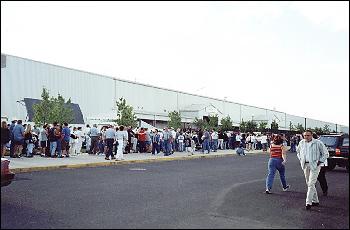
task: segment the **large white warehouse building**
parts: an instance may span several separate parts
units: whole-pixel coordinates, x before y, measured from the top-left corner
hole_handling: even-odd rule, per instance
[[[194,119],[216,114],[220,119],[229,115],[233,121],[235,126],[239,126],[241,120],[267,121],[269,127],[273,119],[278,123],[280,129],[289,130],[290,121],[295,127],[298,123],[304,126],[306,121],[307,128],[323,127],[327,124],[331,131],[348,132],[349,128],[343,125],[296,116],[281,112],[203,96],[153,86],[110,77],[32,60],[5,54],[1,54],[1,117],[8,120],[19,119],[30,121],[28,104],[31,99],[40,99],[43,87],[48,89],[51,96],[55,96],[59,93],[66,99],[71,98],[72,103],[81,110],[82,116],[76,123],[102,123],[107,120],[116,119],[116,101],[122,97],[133,107],[137,117],[157,127],[163,127],[169,119],[168,113],[174,111],[180,111],[184,123],[191,123]]]

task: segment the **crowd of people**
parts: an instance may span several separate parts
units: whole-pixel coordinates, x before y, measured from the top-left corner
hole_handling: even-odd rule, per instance
[[[23,156],[32,158],[34,154],[39,154],[44,157],[69,157],[71,154],[76,155],[82,153],[84,147],[88,153],[98,155],[104,154],[107,161],[110,159],[123,160],[123,154],[136,153],[146,153],[159,154],[162,152],[166,157],[176,152],[186,152],[190,155],[193,155],[195,151],[201,151],[208,154],[220,150],[232,149],[241,155],[245,151],[260,150],[267,151],[271,141],[271,134],[267,133],[242,133],[238,131],[225,131],[213,129],[175,129],[171,127],[167,127],[163,129],[151,129],[140,127],[136,128],[120,126],[105,125],[100,128],[96,125],[83,127],[74,127],[70,126],[66,123],[60,124],[56,122],[52,124],[44,124],[40,129],[29,124],[22,124],[22,120],[14,121],[9,124],[5,121],[2,122],[1,139],[2,156],[3,156],[7,146],[10,150],[10,157],[18,158]],[[299,141],[302,139],[300,135],[283,137],[284,145],[290,145],[290,151],[295,152]]]

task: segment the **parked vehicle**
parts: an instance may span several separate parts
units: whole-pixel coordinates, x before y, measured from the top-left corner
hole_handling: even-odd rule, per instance
[[[10,184],[14,178],[15,174],[14,173],[10,171],[9,166],[10,161],[9,160],[5,158],[1,158],[1,187],[6,186]]]
[[[328,170],[332,170],[337,166],[346,168],[347,172],[349,172],[349,161],[348,163],[349,157],[349,135],[345,134],[329,134],[327,135],[321,135],[319,139],[321,141],[325,144],[328,150],[330,155],[328,159]]]

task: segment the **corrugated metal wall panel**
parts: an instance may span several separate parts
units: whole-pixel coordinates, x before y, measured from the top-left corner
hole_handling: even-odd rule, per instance
[[[268,120],[268,127],[275,118],[281,127],[288,128],[290,120],[295,127],[299,123],[304,126],[304,118],[280,112],[237,103],[174,91],[116,79],[100,75],[44,63],[9,55],[6,55],[6,62],[1,69],[1,116],[6,115],[9,119],[16,118],[25,119],[25,107],[15,101],[19,101],[26,97],[29,98],[41,99],[42,87],[46,87],[49,91],[51,96],[55,96],[59,93],[67,100],[70,96],[73,103],[79,104],[85,119],[94,118],[103,118],[110,119],[116,118],[116,106],[115,101],[123,96],[127,101],[137,112],[150,119],[156,115],[156,117],[167,117],[168,113],[172,111],[177,111],[194,104],[212,105],[220,112],[219,119],[228,115],[230,116],[234,123],[239,123],[242,118],[246,121],[251,120],[253,115],[255,120]],[[336,125],[329,122],[325,122],[307,118],[307,127],[324,127],[325,124],[329,125],[331,130],[336,130]],[[348,127],[338,125],[338,129],[348,130]]]

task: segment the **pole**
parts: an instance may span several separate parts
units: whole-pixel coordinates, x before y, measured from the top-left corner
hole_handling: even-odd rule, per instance
[[[304,118],[305,120],[304,124],[305,123],[304,125],[306,131],[307,128],[306,127],[306,118]]]

